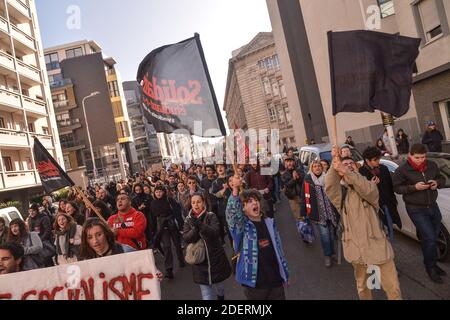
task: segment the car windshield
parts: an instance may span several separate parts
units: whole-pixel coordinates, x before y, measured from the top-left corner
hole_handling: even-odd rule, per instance
[[[439,168],[441,173],[445,179],[445,184],[444,188],[450,188],[450,157],[441,157],[439,158],[427,158],[432,162],[436,163]]]

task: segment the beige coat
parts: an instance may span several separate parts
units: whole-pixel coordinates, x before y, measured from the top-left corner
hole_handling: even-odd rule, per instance
[[[379,207],[378,203],[379,197],[377,186],[358,173],[347,172],[345,176],[347,182],[349,186],[345,200],[342,208],[342,198],[343,192],[340,182],[341,178],[337,172],[332,168],[330,168],[325,180],[326,190],[326,194],[340,213],[344,229],[342,238],[344,255],[345,259],[350,263],[373,265],[383,264],[394,259],[394,253],[391,245],[382,229],[382,224],[377,213]]]

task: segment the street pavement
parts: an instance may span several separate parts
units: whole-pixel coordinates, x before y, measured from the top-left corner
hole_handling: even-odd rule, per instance
[[[290,276],[290,285],[286,292],[287,300],[358,300],[352,266],[343,259],[342,265],[335,264],[328,270],[324,265],[324,259],[319,238],[317,238],[312,247],[308,247],[300,240],[287,199],[283,197],[282,203],[277,204],[276,219],[281,236],[284,250],[288,261]],[[444,284],[435,284],[430,281],[423,268],[421,251],[419,243],[397,232],[393,244],[396,256],[395,260],[399,274],[402,293],[405,300],[433,300],[450,299],[450,276],[444,278]],[[193,283],[191,266],[180,269],[176,266],[174,271],[176,279],[170,280],[165,279],[161,284],[162,298],[166,300],[201,300],[200,287]],[[225,283],[226,300],[245,300],[242,287],[238,285],[232,275]],[[374,298],[380,300],[387,299],[382,290],[375,290]],[[156,258],[157,264],[161,271],[164,271],[162,257],[157,254]],[[450,262],[439,265],[450,275]],[[227,244],[226,251],[231,256],[231,248]]]

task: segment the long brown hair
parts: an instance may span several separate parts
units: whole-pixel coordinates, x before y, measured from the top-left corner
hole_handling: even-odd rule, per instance
[[[16,242],[14,243],[20,242],[21,238],[23,238],[28,235],[29,232],[28,231],[24,221],[19,218],[12,220],[9,225],[8,238],[8,242]],[[14,225],[18,225],[20,234],[19,236],[16,236],[12,233],[11,228]]]
[[[55,219],[53,226],[53,230],[56,232],[60,232],[62,231],[59,226],[58,221],[59,216],[64,216],[67,220],[68,223],[67,230],[64,231],[66,231],[70,229],[70,225],[72,224],[76,224],[76,223],[73,218],[69,214],[63,213],[58,213]]]
[[[96,226],[101,227],[104,233],[108,243],[110,251],[114,248],[115,244],[115,237],[113,232],[107,224],[101,220],[97,218],[90,218],[84,223],[81,239],[80,253],[80,257],[85,260],[86,259],[92,259],[97,257],[96,251],[89,246],[88,235],[89,230]]]

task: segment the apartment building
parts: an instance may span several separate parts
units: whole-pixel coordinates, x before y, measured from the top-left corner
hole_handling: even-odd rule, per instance
[[[261,32],[246,45],[234,51],[229,62],[228,76],[224,104],[224,109],[230,129],[238,128],[259,130],[260,129],[279,129],[281,146],[291,146],[297,144],[294,131],[294,125],[287,97],[286,87],[281,70],[279,57],[272,32]]]
[[[33,138],[37,137],[58,162],[64,167],[49,85],[46,74],[44,56],[34,0],[9,0],[0,2],[0,202],[11,200],[21,201],[24,208],[28,205],[29,197],[42,191],[39,176],[35,165],[33,151]]]
[[[419,141],[427,120],[435,120],[440,130],[445,133],[446,139],[450,142],[450,34],[449,30],[450,10],[450,0],[417,0],[413,1],[397,0],[324,0],[320,1],[298,0],[291,1],[267,0],[275,40],[280,58],[282,73],[285,80],[288,99],[293,118],[299,125],[294,127],[296,137],[299,142],[311,136],[317,141],[330,141],[329,134],[332,130],[332,106],[327,35],[328,31],[344,31],[365,29],[367,20],[377,18],[381,21],[380,28],[374,31],[393,33],[422,39],[420,54],[417,60],[418,73],[414,75],[414,84],[410,110],[406,115],[396,121],[395,129],[403,128],[414,141]],[[343,142],[347,135],[352,135],[354,140],[362,145],[372,144],[383,132],[380,114],[376,113],[339,114],[337,118],[338,130],[338,141]]]
[[[130,173],[130,166],[133,162],[132,149],[131,145],[133,141],[128,113],[126,107],[125,96],[114,58],[103,56],[102,48],[94,41],[83,40],[78,42],[60,45],[45,49],[45,59],[60,136],[65,164],[69,175],[77,184],[82,185],[86,184],[86,177],[92,179],[96,177],[105,180],[123,178]],[[96,176],[92,159],[91,144],[95,160]]]

